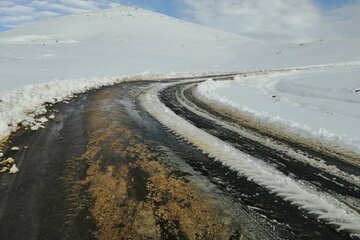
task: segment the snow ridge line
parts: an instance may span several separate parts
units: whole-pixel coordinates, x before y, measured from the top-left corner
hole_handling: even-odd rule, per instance
[[[339,231],[349,232],[352,238],[360,238],[360,214],[348,207],[343,203],[325,193],[316,191],[307,187],[304,183],[295,180],[283,174],[277,170],[261,161],[244,154],[228,144],[194,126],[182,118],[178,116],[164,105],[161,102],[158,96],[158,92],[174,84],[164,84],[151,88],[141,99],[142,104],[147,111],[161,123],[196,146],[204,150],[212,157],[219,160],[225,165],[245,176],[250,180],[266,188],[270,191],[311,214],[316,215],[318,219],[322,220],[334,226]]]

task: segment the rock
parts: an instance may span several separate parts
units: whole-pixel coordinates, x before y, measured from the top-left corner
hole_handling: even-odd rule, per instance
[[[53,114],[48,117],[50,119],[55,119],[55,115]]]
[[[4,155],[1,151],[0,154],[0,158],[4,156]]]
[[[17,164],[12,164],[14,165],[10,168],[9,173],[11,174],[15,174],[19,172],[19,170],[16,165]]]
[[[12,146],[11,151],[19,151],[21,149],[18,147],[13,147]]]
[[[46,117],[42,117],[39,119],[36,120],[41,123],[45,123],[49,121],[48,120]]]
[[[28,146],[24,146],[24,149],[28,149]]]
[[[0,173],[3,173],[8,171],[10,169],[8,167],[4,167],[0,169]]]
[[[32,131],[37,131],[39,128],[39,126],[35,125],[30,128]]]
[[[11,164],[15,162],[16,161],[12,158],[9,158],[6,160],[8,164]]]

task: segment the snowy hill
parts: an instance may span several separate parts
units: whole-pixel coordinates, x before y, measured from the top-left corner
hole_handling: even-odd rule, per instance
[[[0,33],[0,77],[2,81],[0,96],[7,90],[17,89],[25,85],[56,79],[73,79],[85,77],[131,74],[147,71],[162,72],[225,71],[309,65],[360,60],[360,39],[355,39],[329,42],[325,41],[305,44],[296,44],[276,45],[190,23],[146,10],[126,7],[120,7],[105,11],[79,14],[52,19],[21,27],[11,31]]]
[[[0,74],[1,79],[7,79],[2,87],[14,89],[26,84],[54,79],[75,78],[103,75],[115,75],[132,74],[151,70],[157,72],[210,70],[221,71],[226,62],[230,62],[234,57],[233,48],[237,48],[243,43],[256,41],[248,38],[193,24],[141,9],[124,7],[120,7],[106,11],[80,14],[62,17],[22,27],[9,32],[0,33],[0,59],[1,63]]]

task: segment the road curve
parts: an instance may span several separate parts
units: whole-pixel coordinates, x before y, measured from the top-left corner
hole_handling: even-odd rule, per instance
[[[297,144],[276,139],[270,140],[283,148],[274,149],[271,144],[264,144],[263,139],[272,137],[245,126],[239,128],[239,123],[209,107],[194,96],[193,92],[195,85],[182,79],[172,79],[165,83],[148,81],[123,83],[82,94],[68,104],[60,103],[48,107],[48,111],[56,114],[56,119],[47,123],[45,128],[33,133],[24,129],[13,135],[10,142],[5,146],[5,157],[13,157],[21,171],[16,175],[0,174],[0,238],[9,239],[346,239],[357,238],[348,231],[338,231],[336,226],[318,218],[244,175],[211,156],[205,151],[164,125],[144,107],[145,96],[155,88],[167,84],[171,84],[156,95],[170,110],[196,127],[205,131],[220,140],[272,167],[285,175],[302,181],[316,191],[333,196],[353,211],[358,212],[359,202],[359,189],[355,178],[360,175],[358,169],[336,158],[301,148],[304,158],[290,154]],[[305,161],[310,154],[340,168],[340,173],[333,173],[323,166],[318,166]],[[17,152],[9,150],[13,145],[21,149]]]
[[[322,151],[319,147],[307,146],[295,139],[283,138],[269,132],[264,132],[261,126],[254,127],[248,123],[227,116],[221,112],[222,109],[215,109],[196,98],[193,94],[197,82],[173,84],[168,87],[158,89],[160,99],[162,104],[186,121],[182,123],[174,124],[176,117],[156,111],[154,115],[169,115],[170,120],[160,116],[159,120],[178,134],[189,140],[194,142],[196,146],[202,148],[231,168],[236,169],[242,175],[253,180],[274,193],[271,195],[281,196],[288,204],[297,206],[306,211],[292,216],[292,220],[286,219],[289,209],[283,212],[284,216],[277,214],[275,218],[277,221],[295,225],[300,223],[309,224],[311,218],[317,215],[327,227],[331,226],[340,231],[348,232],[350,236],[354,238],[358,237],[360,231],[359,204],[359,169],[354,165],[348,163],[349,160],[359,161],[359,156],[351,156],[344,161],[348,154],[341,155],[327,151]],[[271,173],[276,172],[275,176],[268,175],[271,179],[255,176],[256,166],[248,170],[246,164],[241,163],[242,159],[227,156],[228,150],[222,151],[222,155],[217,153],[223,148],[229,148],[229,144],[243,153],[242,158],[249,156],[256,159],[253,163],[265,163],[276,170],[269,169]],[[291,182],[295,188],[301,185],[300,189],[282,189],[273,185],[279,184],[285,187],[289,187],[277,179],[281,174],[283,180]],[[265,201],[272,210],[268,212],[269,218],[273,218],[272,214],[278,208],[276,199],[274,202]],[[337,215],[344,211],[350,214],[340,219]],[[326,210],[317,210],[328,205],[333,205]],[[304,194],[311,193],[308,197],[301,196],[300,191]],[[302,226],[303,230],[309,231],[309,226]],[[329,198],[324,203],[318,203],[324,198]],[[342,209],[335,214],[333,210],[338,208]],[[300,219],[299,215],[305,216],[306,221]],[[213,147],[207,142],[217,142]],[[261,206],[260,211],[267,207]],[[182,125],[180,131],[177,125]],[[181,130],[181,129],[191,128],[191,130]],[[223,147],[216,147],[223,143]],[[257,172],[262,175],[262,170]],[[287,208],[283,205],[282,209]]]

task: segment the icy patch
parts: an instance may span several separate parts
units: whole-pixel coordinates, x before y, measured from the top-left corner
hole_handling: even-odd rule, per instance
[[[250,180],[266,188],[277,195],[308,212],[315,215],[320,219],[327,222],[332,225],[339,231],[344,231],[348,232],[354,236],[360,236],[360,215],[340,201],[325,193],[316,191],[310,188],[303,183],[295,180],[283,174],[274,168],[259,160],[251,157],[239,151],[230,145],[194,126],[174,113],[160,102],[158,96],[158,92],[172,84],[164,84],[150,89],[142,98],[142,104],[149,113],[156,118],[163,124],[201,149],[205,150],[211,157],[218,159],[225,165],[245,176]]]

